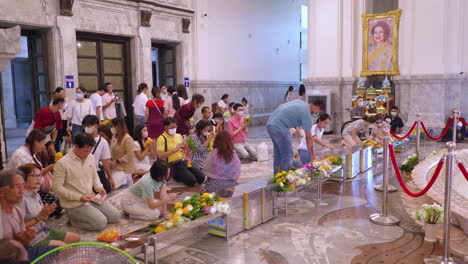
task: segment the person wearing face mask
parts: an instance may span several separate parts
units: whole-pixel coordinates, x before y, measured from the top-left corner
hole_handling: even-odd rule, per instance
[[[356,106],[352,109],[351,114],[353,122],[354,121],[360,119],[362,119],[365,114],[364,104],[364,100],[362,96],[358,96],[356,99]]]
[[[74,137],[84,132],[84,129],[82,125],[82,121],[86,115],[95,115],[94,108],[92,102],[86,98],[85,99],[86,94],[86,90],[82,87],[78,87],[75,91],[76,91],[76,99],[70,102],[66,112],[67,118],[67,129],[68,133]]]
[[[256,161],[257,159],[257,154],[255,149],[247,142],[248,126],[248,122],[244,120],[244,110],[242,104],[234,104],[233,109],[235,115],[229,119],[227,123],[228,127],[228,131],[231,136],[232,142],[237,153],[240,159]]]
[[[112,176],[112,172],[110,164],[111,155],[110,150],[109,144],[103,137],[99,135],[98,129],[100,122],[97,116],[91,115],[87,115],[83,120],[82,124],[85,130],[85,133],[91,135],[95,139],[96,143],[91,154],[95,157],[97,172],[100,180],[103,186],[107,193],[109,193],[115,188],[115,184]]]
[[[171,215],[168,211],[167,206],[168,202],[176,200],[179,196],[174,193],[167,193],[166,182],[170,179],[171,171],[169,164],[163,160],[158,160],[150,167],[150,172],[144,175],[138,182],[131,186],[121,198],[121,206],[124,213],[129,215],[130,218],[148,221],[155,221],[160,217],[161,213],[165,219],[169,219]],[[158,200],[154,199],[155,196],[159,196]]]
[[[128,184],[132,185],[132,175],[134,168],[134,145],[133,138],[129,135],[126,123],[124,118],[116,118],[112,120],[112,126],[111,131],[113,135],[111,142],[111,154],[112,158],[111,162],[112,174],[115,188],[119,188],[123,185]]]
[[[19,147],[12,155],[8,163],[7,167],[13,169],[17,168],[24,164],[33,163],[37,165],[41,168],[41,175],[43,175],[43,181],[40,188],[39,193],[43,202],[47,204],[55,203],[56,207],[55,211],[50,216],[58,216],[62,214],[63,209],[60,205],[60,199],[51,191],[52,181],[53,176],[51,172],[52,172],[54,168],[54,164],[46,166],[37,158],[37,154],[43,152],[46,147],[45,145],[46,135],[42,131],[38,130],[33,130],[27,137],[25,141],[25,145]]]
[[[382,145],[383,143],[383,138],[385,135],[384,129],[388,128],[388,123],[384,122],[384,116],[381,114],[376,114],[375,116],[376,122],[372,129],[371,133],[370,134],[370,138],[378,142],[378,144]]]
[[[331,119],[329,114],[325,113],[320,113],[315,123],[312,127],[311,132],[313,139],[315,145],[320,145],[329,149],[333,151],[335,149],[332,145],[328,144],[321,139],[326,127],[330,124]],[[303,136],[299,146],[298,147],[298,151],[300,159],[303,165],[311,162],[310,156],[307,147],[306,142],[306,138]]]
[[[152,148],[152,144],[148,144],[145,148],[145,142],[149,139],[147,126],[140,124],[135,128],[134,143],[134,173],[139,175],[143,175],[149,172],[151,167],[150,158]]]
[[[391,107],[390,116],[391,120],[390,125],[392,131],[397,134],[402,133],[402,129],[404,126],[404,124],[402,120],[399,116],[399,114],[398,116],[399,110],[397,106],[393,106]]]
[[[192,126],[189,121],[193,116],[195,112],[195,110],[201,108],[205,100],[202,94],[194,94],[190,103],[184,105],[179,108],[176,112],[174,116],[178,123],[177,129],[177,133],[178,133],[184,136],[189,136],[191,133]]]
[[[212,125],[210,121],[200,120],[196,125],[195,133],[191,135],[191,137],[195,143],[195,148],[191,150],[190,154],[193,168],[199,169],[199,170],[203,171],[204,167],[204,163],[207,157],[209,152],[210,144],[214,139],[214,133],[211,132]]]
[[[188,163],[187,163],[185,151],[188,146],[181,135],[177,133],[177,121],[173,118],[166,118],[164,121],[164,127],[165,131],[157,140],[157,153],[158,159],[163,159],[168,161],[172,170],[174,181],[181,182],[190,187],[203,183],[205,181],[205,177],[202,171],[193,167],[187,167]]]
[[[370,141],[372,140],[369,135],[369,128],[374,125],[376,121],[375,117],[371,116],[364,116],[363,118],[352,122],[351,124],[344,129],[342,134],[343,140],[345,145],[349,147],[356,145],[362,144],[362,142],[358,135],[359,132],[363,132],[367,140]]]
[[[52,105],[41,108],[36,114],[33,120],[33,125],[31,130],[34,129],[40,130],[47,134],[47,138],[46,141],[50,141],[55,142],[59,130],[63,128],[62,119],[60,112],[61,109],[63,109],[65,102],[65,98],[60,94],[56,94],[53,98]]]

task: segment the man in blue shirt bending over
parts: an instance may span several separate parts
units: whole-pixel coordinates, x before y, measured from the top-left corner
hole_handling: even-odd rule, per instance
[[[293,151],[292,138],[289,129],[292,128],[300,127],[305,131],[306,143],[312,162],[315,158],[313,147],[313,139],[311,134],[312,120],[311,113],[315,114],[320,112],[319,104],[314,103],[308,104],[301,100],[293,100],[278,107],[270,116],[267,123],[267,130],[272,140],[274,149],[274,172],[287,171],[293,167],[292,163],[293,159]]]

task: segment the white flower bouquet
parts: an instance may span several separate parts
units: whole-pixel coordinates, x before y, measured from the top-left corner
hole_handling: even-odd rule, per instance
[[[423,204],[415,213],[415,218],[419,221],[423,221],[428,224],[435,224],[443,222],[443,220],[444,208],[437,204],[435,203],[431,205],[427,204]]]

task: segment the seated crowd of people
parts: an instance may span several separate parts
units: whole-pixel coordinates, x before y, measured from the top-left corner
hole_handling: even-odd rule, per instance
[[[57,88],[50,105],[39,110],[34,118],[23,145],[13,153],[6,169],[0,172],[0,243],[5,247],[16,248],[18,259],[26,258],[32,260],[54,247],[80,241],[78,234],[48,226],[47,220],[52,217],[59,218],[66,214],[70,225],[80,229],[94,231],[102,230],[110,223],[119,223],[122,213],[136,219],[154,221],[160,217],[171,218],[167,204],[178,198],[177,194],[167,190],[167,182],[171,179],[197,191],[210,192],[227,195],[227,190],[234,188],[240,175],[241,160],[253,161],[257,159],[255,149],[247,142],[248,122],[244,117],[251,114],[247,100],[242,97],[242,103],[227,103],[229,96],[225,94],[215,108],[202,107],[206,100],[201,94],[194,94],[189,101],[184,86],[151,88],[152,100],[146,95],[149,90],[146,84],[140,83],[133,107],[137,124],[131,137],[126,120],[118,106],[121,102],[112,90],[112,83],[107,83],[88,99],[86,89],[79,87],[75,89],[76,98],[68,103],[61,88]],[[121,197],[121,212],[106,200],[107,194],[123,186],[127,187]],[[202,117],[196,124],[193,120],[194,112],[201,107]]]

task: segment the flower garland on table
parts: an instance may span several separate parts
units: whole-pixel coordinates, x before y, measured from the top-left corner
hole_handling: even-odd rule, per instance
[[[376,141],[371,141],[365,140],[362,142],[364,146],[371,147],[372,147],[373,150],[383,148],[383,146]]]
[[[177,202],[174,207],[171,211],[172,215],[169,219],[158,224],[154,231],[156,233],[160,233],[165,231],[182,225],[190,221],[210,214],[214,214],[218,212],[228,214],[231,212],[230,206],[226,203],[227,200],[220,197],[214,193],[205,193],[200,196],[197,192],[191,196],[186,196],[183,202]]]
[[[275,174],[273,178],[269,182],[276,185],[272,189],[277,192],[288,192],[292,191],[301,186],[308,185],[315,181],[319,177],[328,174],[332,170],[334,166],[340,166],[343,161],[340,157],[333,157],[331,162],[329,158],[322,161],[315,161],[308,164],[305,164],[300,168],[296,170],[284,171]],[[334,164],[331,164],[332,161]]]
[[[381,103],[386,103],[387,101],[387,97],[384,95],[377,95],[379,96],[375,97],[375,101]]]

